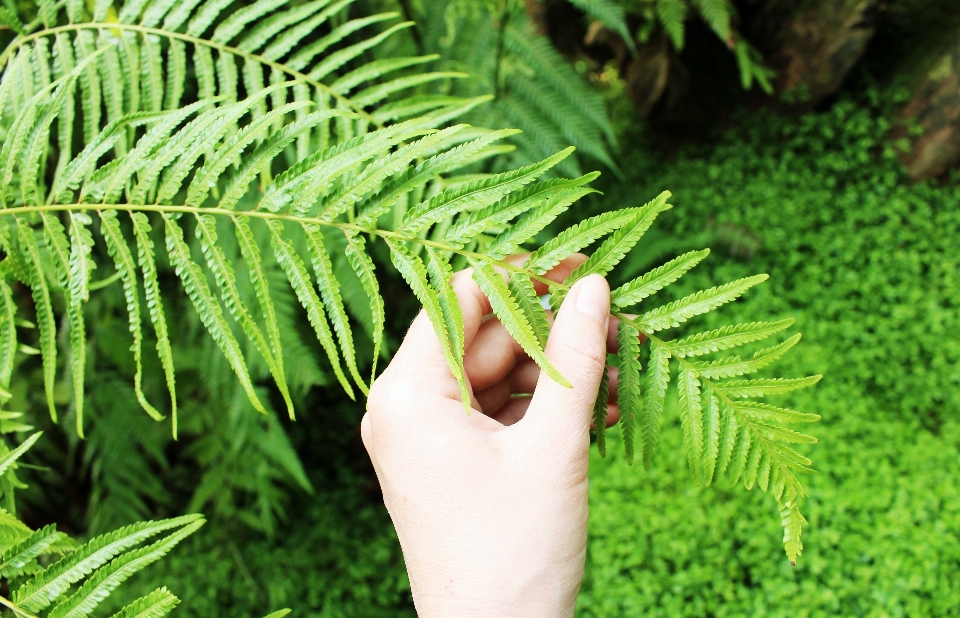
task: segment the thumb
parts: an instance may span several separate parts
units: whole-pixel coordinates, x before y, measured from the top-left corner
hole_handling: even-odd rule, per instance
[[[589,424],[603,371],[606,365],[606,347],[610,306],[610,289],[606,280],[599,275],[590,275],[577,282],[566,297],[557,315],[545,350],[547,358],[572,385],[573,389],[562,386],[541,372],[532,400],[522,423],[537,436],[546,438],[553,447],[569,453],[570,448],[580,451],[589,446]]]

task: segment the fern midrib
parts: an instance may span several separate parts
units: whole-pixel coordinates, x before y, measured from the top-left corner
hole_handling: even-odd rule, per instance
[[[322,90],[360,115],[379,129],[385,126],[348,98],[336,92],[329,86],[311,78],[302,72],[292,69],[280,62],[270,60],[260,55],[246,52],[236,47],[185,34],[162,29],[132,24],[101,22],[85,22],[48,28],[26,35],[18,35],[0,55],[0,70],[4,69],[12,53],[31,41],[63,32],[86,30],[125,30],[175,39],[194,44],[204,46],[257,62],[283,72],[297,80]]]
[[[39,618],[29,613],[23,610],[11,601],[4,597],[0,595],[0,604],[10,609],[18,616],[22,618]]]
[[[104,204],[62,204],[0,208],[0,215],[14,215],[31,213],[85,211],[120,210],[141,212],[184,213],[196,215],[245,216],[267,220],[289,221],[298,224],[313,224],[403,241],[409,241],[466,257],[485,261],[511,272],[525,274],[553,289],[568,291],[570,286],[547,278],[502,260],[495,259],[487,255],[462,249],[440,242],[381,229],[364,227],[352,223],[329,221],[318,218],[294,216],[255,210],[242,211],[174,205],[122,204]]]

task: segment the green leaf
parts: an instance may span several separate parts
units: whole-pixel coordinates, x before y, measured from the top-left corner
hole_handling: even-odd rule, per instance
[[[109,565],[102,567],[92,574],[75,593],[55,606],[48,614],[48,618],[82,618],[88,615],[121,584],[134,574],[166,555],[181,541],[204,525],[205,521],[201,519],[188,524],[166,537],[146,547],[131,551],[113,560]]]
[[[796,561],[802,551],[803,547],[801,540],[802,525],[808,523],[800,513],[797,504],[797,495],[794,493],[778,503],[784,534],[783,540],[787,556],[792,565],[796,565]]]
[[[51,546],[66,535],[57,531],[55,525],[47,525],[34,533],[18,544],[3,553],[2,564],[0,564],[0,574],[9,579],[20,575],[24,568],[42,554],[46,553]]]
[[[649,470],[652,465],[652,460],[658,444],[660,433],[660,424],[663,411],[666,392],[670,377],[669,364],[670,354],[667,349],[655,342],[650,342],[651,349],[646,382],[642,412],[639,416],[639,426],[641,439],[644,469]]]
[[[120,275],[124,290],[130,331],[133,339],[132,351],[135,365],[134,388],[138,402],[154,420],[161,421],[164,417],[147,401],[142,389],[142,323],[135,262],[132,254],[122,233],[116,210],[100,211],[101,231],[109,254],[113,259],[116,270]]]
[[[821,419],[820,415],[800,412],[763,403],[750,401],[735,401],[731,404],[737,412],[748,417],[758,420],[770,422],[791,423],[805,423],[817,421]]]
[[[372,335],[374,346],[371,374],[371,385],[375,378],[377,363],[382,342],[385,323],[385,313],[384,302],[379,290],[379,284],[376,276],[373,262],[365,250],[365,240],[354,232],[343,231],[346,241],[345,254],[348,262],[357,276],[368,299],[370,307],[373,329]]]
[[[8,389],[13,371],[17,346],[16,319],[17,308],[12,297],[12,291],[6,281],[0,276],[0,316],[0,387]]]
[[[698,373],[709,379],[717,379],[734,377],[755,372],[779,359],[797,343],[802,336],[798,333],[780,344],[756,352],[751,359],[742,360],[739,355],[709,362],[697,361],[691,363]]]
[[[181,281],[202,322],[223,353],[238,379],[252,405],[260,412],[267,413],[256,394],[240,347],[223,315],[222,307],[210,290],[205,276],[199,265],[192,260],[189,247],[184,240],[182,231],[177,222],[165,212],[162,216],[165,223],[167,251],[172,265]]]
[[[355,399],[352,387],[343,373],[340,363],[338,352],[325,315],[322,302],[318,296],[308,273],[302,261],[295,251],[291,243],[283,238],[283,224],[279,221],[270,221],[272,242],[277,260],[287,277],[301,304],[307,312],[309,320],[318,338],[328,357],[339,382],[351,399]]]
[[[67,591],[71,586],[121,553],[149,538],[164,531],[190,525],[202,520],[201,515],[188,515],[171,519],[137,523],[97,537],[52,565],[18,588],[14,594],[12,601],[25,611],[36,612],[47,607]]]
[[[684,274],[695,266],[709,254],[709,249],[698,251],[692,251],[676,258],[665,264],[648,272],[642,276],[618,288],[611,293],[611,305],[617,309],[622,309],[634,305],[676,281]]]
[[[685,30],[684,24],[687,14],[687,3],[683,0],[657,0],[656,7],[657,16],[667,33],[670,37],[675,49],[679,51],[683,49]]]
[[[420,301],[435,331],[445,358],[460,387],[462,399],[465,409],[469,410],[471,398],[466,386],[462,355],[462,343],[459,350],[454,350],[449,333],[447,318],[443,313],[439,296],[429,282],[427,270],[420,258],[412,254],[402,242],[386,239],[391,251],[392,262]],[[461,355],[459,357],[455,355],[458,351]],[[450,316],[453,320],[456,316]]]
[[[0,476],[7,472],[26,451],[30,449],[43,433],[42,430],[33,434],[22,443],[1,458],[0,459]]]
[[[495,202],[504,196],[530,183],[573,152],[572,146],[540,162],[513,171],[475,180],[447,190],[408,211],[398,232],[408,234],[414,234],[434,223],[459,212],[479,208]]]
[[[474,269],[474,277],[480,288],[490,301],[492,309],[506,329],[533,361],[552,379],[562,386],[572,389],[572,386],[547,359],[529,322],[513,297],[502,277],[487,261],[471,258],[470,263]]]
[[[618,385],[618,402],[620,410],[620,424],[623,437],[626,458],[628,465],[632,465],[634,457],[637,422],[644,413],[640,387],[639,332],[631,325],[625,321],[620,321],[618,331],[618,360],[619,364]]]
[[[523,273],[513,272],[510,276],[508,288],[510,293],[527,319],[540,347],[545,349],[550,331],[550,326],[546,312],[536,292],[532,281],[529,276]]]
[[[112,616],[112,618],[161,618],[171,612],[179,603],[179,599],[169,592],[165,588],[161,588],[145,596],[140,598],[128,605]]]
[[[705,487],[712,484],[717,461],[719,456],[721,418],[720,413],[720,404],[717,396],[708,388],[706,394],[707,403],[706,403],[703,429],[704,443],[700,459],[702,482]]]
[[[56,423],[57,415],[54,399],[54,387],[56,375],[56,358],[57,354],[56,333],[56,323],[53,313],[49,291],[43,271],[39,249],[33,230],[26,222],[19,217],[15,217],[18,226],[20,246],[25,255],[25,263],[28,269],[31,290],[36,308],[37,316],[37,324],[39,329],[46,399],[52,420]]]
[[[319,226],[311,224],[302,226],[304,230],[321,297],[340,345],[340,350],[351,375],[363,394],[368,394],[369,390],[359,373],[356,363],[356,355],[352,331],[340,292],[340,285],[334,274],[333,266],[324,244],[322,231]]]
[[[645,333],[652,333],[664,329],[678,326],[692,317],[711,311],[720,306],[738,298],[748,289],[768,279],[768,275],[762,274],[737,280],[733,282],[701,291],[657,308],[641,315],[637,320],[638,327]]]
[[[571,0],[571,4],[581,9],[590,17],[602,23],[619,34],[634,56],[638,53],[627,25],[623,7],[615,0]]]
[[[715,385],[718,391],[730,398],[764,397],[764,396],[781,394],[808,387],[820,381],[821,375],[810,376],[810,377],[788,379],[786,378],[742,380],[731,381]]]
[[[288,414],[293,415],[293,406],[282,368],[282,357],[275,356],[256,322],[247,310],[236,283],[236,279],[233,267],[220,246],[217,238],[216,221],[212,215],[197,215],[197,236],[201,243],[201,250],[220,290],[224,305],[264,359],[287,405]],[[275,323],[271,328],[278,328]]]
[[[131,218],[138,251],[138,261],[143,275],[145,295],[148,311],[157,339],[157,352],[162,365],[171,402],[172,432],[175,440],[177,436],[177,403],[175,385],[175,378],[171,345],[162,303],[162,295],[159,287],[153,242],[150,237],[151,227],[147,216],[143,213],[132,213]]]
[[[665,201],[670,197],[670,192],[663,192],[656,198],[636,211],[634,218],[620,227],[589,257],[587,261],[577,267],[565,280],[566,284],[571,285],[579,279],[592,274],[605,275],[624,258],[649,228],[660,213],[673,207]]]
[[[427,256],[427,271],[430,276],[431,284],[436,293],[445,324],[446,335],[449,339],[452,352],[452,358],[457,365],[457,370],[453,372],[458,381],[465,409],[469,412],[471,399],[463,363],[465,347],[464,338],[464,328],[462,312],[457,295],[451,283],[453,272],[449,263],[441,252],[427,245],[425,249]]]
[[[681,424],[684,435],[684,442],[691,474],[698,484],[702,484],[702,475],[700,460],[704,442],[700,383],[697,374],[688,368],[682,368],[678,375],[678,387],[680,403],[680,412]]]
[[[608,413],[609,385],[609,368],[604,368],[597,397],[594,404],[593,421],[597,442],[598,451],[601,457],[606,457],[606,421]]]
[[[282,618],[286,616],[292,612],[288,609],[283,609],[272,613],[264,618]]]
[[[601,214],[575,224],[547,242],[532,254],[525,267],[536,274],[542,275],[553,268],[565,258],[583,248],[588,246],[601,237],[623,226],[635,219],[640,210],[636,208],[630,208]],[[525,221],[521,220],[516,227],[523,226]]]
[[[679,358],[704,355],[713,352],[729,349],[767,338],[793,325],[795,321],[793,317],[775,322],[754,322],[722,327],[714,330],[700,333],[669,342],[672,352]]]

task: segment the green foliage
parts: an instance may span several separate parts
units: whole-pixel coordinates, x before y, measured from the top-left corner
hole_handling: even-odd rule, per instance
[[[470,78],[451,82],[443,92],[462,96],[493,95],[492,103],[477,109],[467,118],[476,125],[494,127],[513,126],[524,131],[512,138],[516,151],[502,151],[510,167],[532,164],[572,144],[582,154],[621,175],[612,152],[617,144],[601,95],[587,84],[545,37],[535,32],[519,0],[420,0],[415,2],[397,2],[414,8],[410,17],[417,20],[420,51],[435,54],[442,68],[469,74]],[[569,157],[558,165],[558,171],[567,176],[582,176],[580,157]]]
[[[955,368],[960,357],[960,296],[954,279],[960,260],[955,239],[960,231],[960,195],[955,182],[910,183],[884,138],[889,127],[884,109],[844,97],[829,110],[794,120],[752,115],[714,144],[689,146],[672,158],[656,158],[639,149],[633,154],[635,176],[625,188],[606,187],[604,202],[617,204],[624,194],[655,195],[662,183],[674,187],[676,208],[661,216],[656,229],[660,242],[638,247],[623,265],[628,277],[669,261],[672,256],[708,243],[714,248],[711,258],[677,282],[679,298],[718,279],[738,279],[758,270],[776,273],[772,290],[757,289],[732,309],[743,326],[726,328],[710,314],[702,318],[722,350],[728,340],[746,340],[790,327],[791,320],[749,324],[749,315],[795,316],[804,333],[804,345],[781,361],[776,375],[824,373],[824,383],[816,389],[793,392],[763,404],[763,414],[781,415],[783,405],[823,415],[816,434],[825,447],[817,458],[818,474],[805,479],[804,513],[811,525],[803,540],[804,555],[795,568],[775,558],[782,551],[773,538],[774,522],[768,520],[770,535],[760,535],[743,524],[768,508],[755,494],[732,492],[723,484],[691,489],[680,468],[688,465],[678,396],[666,395],[658,454],[648,474],[640,476],[618,463],[619,432],[607,432],[609,458],[591,460],[591,514],[587,572],[578,607],[581,616],[896,615],[952,616],[958,607],[960,438]],[[741,361],[762,356],[768,345],[756,338]],[[690,328],[685,352],[702,349]],[[869,100],[885,101],[885,93],[869,92]],[[790,415],[783,419],[801,423],[810,417]],[[759,235],[759,247],[746,242]]]

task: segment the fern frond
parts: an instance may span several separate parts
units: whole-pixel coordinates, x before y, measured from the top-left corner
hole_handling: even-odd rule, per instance
[[[708,486],[712,484],[719,455],[721,432],[721,424],[720,403],[718,397],[708,388],[706,392],[706,404],[703,417],[703,448],[700,457],[699,466],[701,473],[701,485]]]
[[[738,356],[707,362],[694,362],[690,365],[700,374],[711,379],[717,379],[734,377],[755,372],[779,359],[795,345],[799,342],[801,335],[798,333],[782,343],[772,347],[757,351],[751,359],[743,360]]]
[[[206,522],[201,519],[186,525],[163,539],[143,548],[131,551],[113,560],[109,565],[102,567],[92,574],[74,594],[53,607],[48,614],[49,618],[81,618],[90,614],[110,593],[131,576],[164,556],[185,538],[200,528]]]
[[[532,253],[525,267],[538,275],[542,275],[553,268],[568,256],[591,244],[599,238],[611,232],[620,228],[636,218],[640,210],[628,208],[595,216],[580,222],[565,230]],[[515,228],[525,227],[522,219]],[[533,218],[539,225],[539,217]]]
[[[613,0],[571,0],[571,4],[581,9],[590,17],[602,23],[618,33],[634,55],[638,53],[626,23],[626,17],[622,6]]]
[[[820,381],[823,376],[818,375],[802,378],[783,378],[743,380],[738,380],[726,382],[716,385],[718,391],[731,398],[765,397],[763,396],[782,394],[810,386]]]
[[[189,515],[181,517],[153,522],[141,522],[95,538],[55,563],[18,588],[14,594],[12,601],[19,607],[27,611],[34,612],[42,610],[54,602],[74,584],[115,557],[151,537],[168,530],[194,525],[203,519],[198,515]]]
[[[57,531],[55,525],[48,525],[35,532],[18,544],[3,553],[2,560],[0,564],[0,574],[7,578],[15,577],[21,574],[24,568],[34,561],[40,555],[46,553],[49,548],[66,536],[62,533]]]
[[[658,444],[660,432],[660,423],[664,407],[666,392],[670,377],[669,361],[670,353],[661,345],[651,341],[651,349],[644,395],[643,409],[638,422],[642,444],[643,462],[644,468],[649,470],[652,464],[652,460]]]
[[[680,416],[691,475],[698,483],[702,483],[702,475],[700,457],[704,443],[701,394],[700,383],[696,374],[691,369],[682,369],[678,376],[678,386],[680,405]]]
[[[301,304],[307,312],[308,318],[319,340],[327,355],[338,381],[350,397],[354,399],[353,389],[343,373],[340,363],[337,347],[333,339],[323,307],[304,264],[290,242],[284,238],[282,222],[273,221],[270,225],[272,243],[277,261],[285,273]]]
[[[572,386],[547,359],[528,320],[510,293],[509,289],[502,276],[487,262],[471,258],[470,262],[474,269],[474,278],[480,288],[489,299],[494,312],[506,329],[525,351],[550,378],[566,388],[572,388]]]
[[[17,216],[16,221],[19,233],[19,243],[25,258],[25,263],[37,314],[37,325],[39,329],[46,399],[52,420],[56,423],[57,415],[54,399],[54,387],[56,372],[57,347],[56,342],[56,327],[49,290],[43,271],[39,249],[33,230],[25,221]]]
[[[164,588],[161,588],[145,596],[140,598],[126,606],[110,618],[161,618],[171,612],[179,603],[179,599]]]
[[[664,29],[670,37],[675,49],[679,51],[683,49],[685,41],[685,31],[684,22],[686,18],[688,7],[685,0],[657,0],[656,5],[656,10],[657,16]]]
[[[680,358],[703,355],[736,347],[764,339],[790,327],[795,321],[792,317],[775,322],[755,322],[722,327],[711,331],[701,333],[670,342],[672,353]]]
[[[466,380],[466,371],[463,364],[463,360],[465,349],[465,340],[463,319],[458,297],[450,282],[453,274],[452,268],[442,253],[429,246],[424,249],[427,255],[427,271],[430,277],[430,282],[437,296],[445,326],[444,331],[449,339],[451,350],[451,357],[457,367],[452,371],[455,376],[463,376],[457,380],[465,407],[469,410],[470,395]]]
[[[0,387],[8,388],[14,368],[15,356],[17,346],[16,317],[17,307],[13,300],[11,289],[5,280],[0,276],[0,327]]]
[[[632,281],[618,288],[611,293],[611,304],[619,310],[634,305],[676,281],[705,258],[709,253],[709,249],[693,251],[678,257]]]
[[[731,39],[731,12],[726,0],[693,0],[694,5],[707,24],[717,35],[721,40],[728,44]]]
[[[763,274],[737,280],[733,282],[696,293],[643,314],[637,320],[638,326],[643,332],[650,333],[668,328],[675,327],[693,317],[710,311],[741,296],[746,290],[766,280],[769,275]]]

